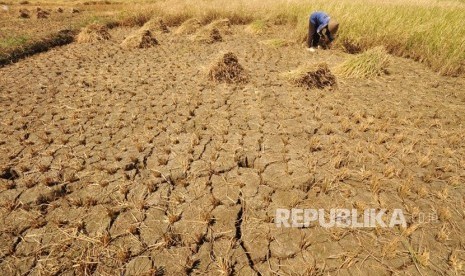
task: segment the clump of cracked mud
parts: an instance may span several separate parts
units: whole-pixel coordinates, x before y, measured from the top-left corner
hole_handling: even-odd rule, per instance
[[[209,70],[208,75],[209,79],[216,82],[237,83],[245,83],[248,79],[248,75],[246,71],[243,66],[239,63],[239,59],[234,53],[230,52],[221,53],[217,59],[213,63]]]
[[[147,29],[141,28],[141,29],[137,31],[125,38],[121,44],[121,47],[125,49],[132,49],[149,48],[158,45],[159,43],[155,36],[153,35],[151,31]]]
[[[308,66],[303,67],[287,73],[287,75],[291,82],[295,83],[297,86],[304,87],[308,89],[318,89],[331,88],[337,85],[336,77],[331,71],[327,63],[320,63],[319,64]]]
[[[92,24],[82,28],[82,29],[78,35],[77,34],[76,41],[79,43],[94,43],[99,41],[108,40],[112,37],[111,36],[109,32],[109,28],[107,26],[99,24]]]

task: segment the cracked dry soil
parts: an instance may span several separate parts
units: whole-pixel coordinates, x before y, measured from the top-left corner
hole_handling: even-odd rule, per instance
[[[324,51],[311,55],[296,45],[274,48],[258,43],[263,39],[288,33],[277,27],[260,36],[246,33],[243,26],[235,26],[221,42],[204,44],[170,33],[156,34],[159,45],[146,49],[123,50],[118,44],[135,29],[119,28],[111,30],[112,39],[92,44],[72,44],[42,53],[0,69],[0,162],[1,166],[0,211],[0,275],[7,275],[231,275],[350,275],[371,274],[375,275],[457,273],[464,258],[464,204],[465,152],[463,139],[465,112],[465,84],[463,79],[440,77],[415,62],[393,57],[389,75],[369,80],[340,79],[336,90],[307,90],[293,85],[281,77],[282,73],[294,69],[307,62],[326,62],[333,67],[349,55],[333,50]],[[306,228],[277,228],[273,222],[276,208],[402,208],[407,218],[408,228],[347,229],[314,227]],[[249,75],[249,82],[241,84],[212,83],[207,77],[208,68],[220,51],[233,51]],[[438,222],[417,224],[419,213],[439,213]]]

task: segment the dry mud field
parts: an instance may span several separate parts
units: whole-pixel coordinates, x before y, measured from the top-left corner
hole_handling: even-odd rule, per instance
[[[332,69],[350,55],[336,50],[319,51],[313,55],[297,44],[275,47],[260,42],[272,38],[286,38],[288,30],[275,27],[262,34],[252,34],[243,26],[233,26],[229,33],[222,33],[223,42],[203,43],[173,32],[156,34],[159,45],[145,49],[122,50],[120,42],[137,29],[117,28],[110,30],[111,39],[94,43],[74,43],[41,53],[0,69],[0,204],[0,275],[392,275],[460,275],[465,261],[464,212],[465,149],[464,145],[465,85],[463,78],[441,77],[414,61],[392,57],[389,74],[371,79],[338,79],[337,88],[320,90],[296,87],[281,74],[307,63],[327,62]],[[279,228],[274,224],[276,208],[295,208],[402,209],[407,220],[407,228],[324,228],[317,224],[302,228]],[[234,53],[248,74],[248,83],[217,83],[208,79],[208,71],[218,54],[227,51]],[[435,214],[435,220],[423,221],[424,214]]]

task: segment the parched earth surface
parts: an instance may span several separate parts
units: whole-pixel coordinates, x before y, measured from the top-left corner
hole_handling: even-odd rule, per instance
[[[223,34],[224,41],[210,44],[195,42],[185,35],[156,34],[160,45],[146,49],[123,50],[118,44],[136,29],[119,28],[111,30],[112,40],[95,43],[71,44],[34,56],[0,69],[0,182],[0,275],[184,275],[318,275],[323,274],[354,275],[407,275],[460,274],[465,257],[464,212],[465,149],[464,145],[465,83],[463,79],[440,77],[417,63],[394,57],[388,74],[370,80],[338,79],[337,90],[308,90],[289,83],[282,73],[309,63],[327,62],[333,68],[350,55],[333,50],[309,53],[298,44],[275,48],[260,42],[272,38],[286,38],[287,30],[276,27],[261,35],[250,34],[241,26],[234,26],[231,34]],[[407,220],[407,228],[325,228],[313,223],[309,228],[277,228],[274,222],[276,208],[315,208],[384,209],[402,208]],[[211,65],[221,51],[232,51],[249,74],[249,82],[244,84],[222,84],[209,81],[206,74]],[[423,220],[425,215],[435,214],[434,220]]]

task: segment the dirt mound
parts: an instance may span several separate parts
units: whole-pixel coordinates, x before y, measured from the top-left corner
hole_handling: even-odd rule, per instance
[[[223,38],[220,32],[217,28],[211,28],[213,29],[207,28],[201,28],[193,35],[192,40],[194,41],[198,41],[198,42],[211,44],[212,43],[219,42],[223,41]]]
[[[223,37],[222,34],[231,34],[231,24],[229,19],[221,19],[212,22],[209,24],[197,30],[192,37],[192,40],[200,42],[209,44],[223,41]]]
[[[111,36],[108,31],[108,27],[98,24],[92,24],[82,29],[80,33],[78,35],[76,41],[79,43],[90,43],[103,40],[108,40],[112,37]]]
[[[202,25],[200,21],[196,18],[192,18],[187,20],[183,23],[176,29],[175,34],[192,34],[194,33],[202,27]]]
[[[161,18],[154,18],[156,19],[152,19],[145,23],[142,27],[142,29],[145,29],[151,31],[152,33],[156,32],[169,33],[170,31],[166,24],[164,22]]]
[[[220,20],[216,20],[208,24],[205,28],[209,29],[211,30],[216,28],[217,29],[222,33],[226,34],[230,34],[232,33],[231,28],[232,25],[229,19],[218,19]]]
[[[208,76],[210,80],[218,82],[235,83],[244,83],[248,81],[248,76],[244,68],[239,64],[237,56],[231,52],[226,52],[228,53],[221,54],[219,58],[214,62],[209,71]]]
[[[39,6],[37,9],[36,15],[38,20],[39,19],[47,19],[49,17],[50,13],[50,12],[47,11],[42,9]]]
[[[345,38],[347,39],[338,40],[337,43],[345,53],[354,54],[358,54],[362,52],[362,47],[356,42],[352,40]]]
[[[157,40],[152,34],[150,30],[144,29],[140,29],[133,34],[129,36],[121,43],[121,47],[125,49],[150,48],[151,47],[159,44]]]
[[[20,9],[19,12],[20,13],[19,17],[22,18],[30,18],[30,14],[29,10],[25,9]]]
[[[390,56],[383,47],[376,47],[360,54],[358,54],[348,59],[336,68],[336,73],[344,77],[355,78],[369,78],[382,75],[388,73],[387,69],[390,63]]]
[[[307,88],[308,89],[312,89],[316,88],[319,89],[323,89],[327,87],[331,88],[337,85],[336,78],[330,70],[326,63],[322,63],[314,65],[303,67],[285,74],[286,77],[293,83],[298,86]]]

